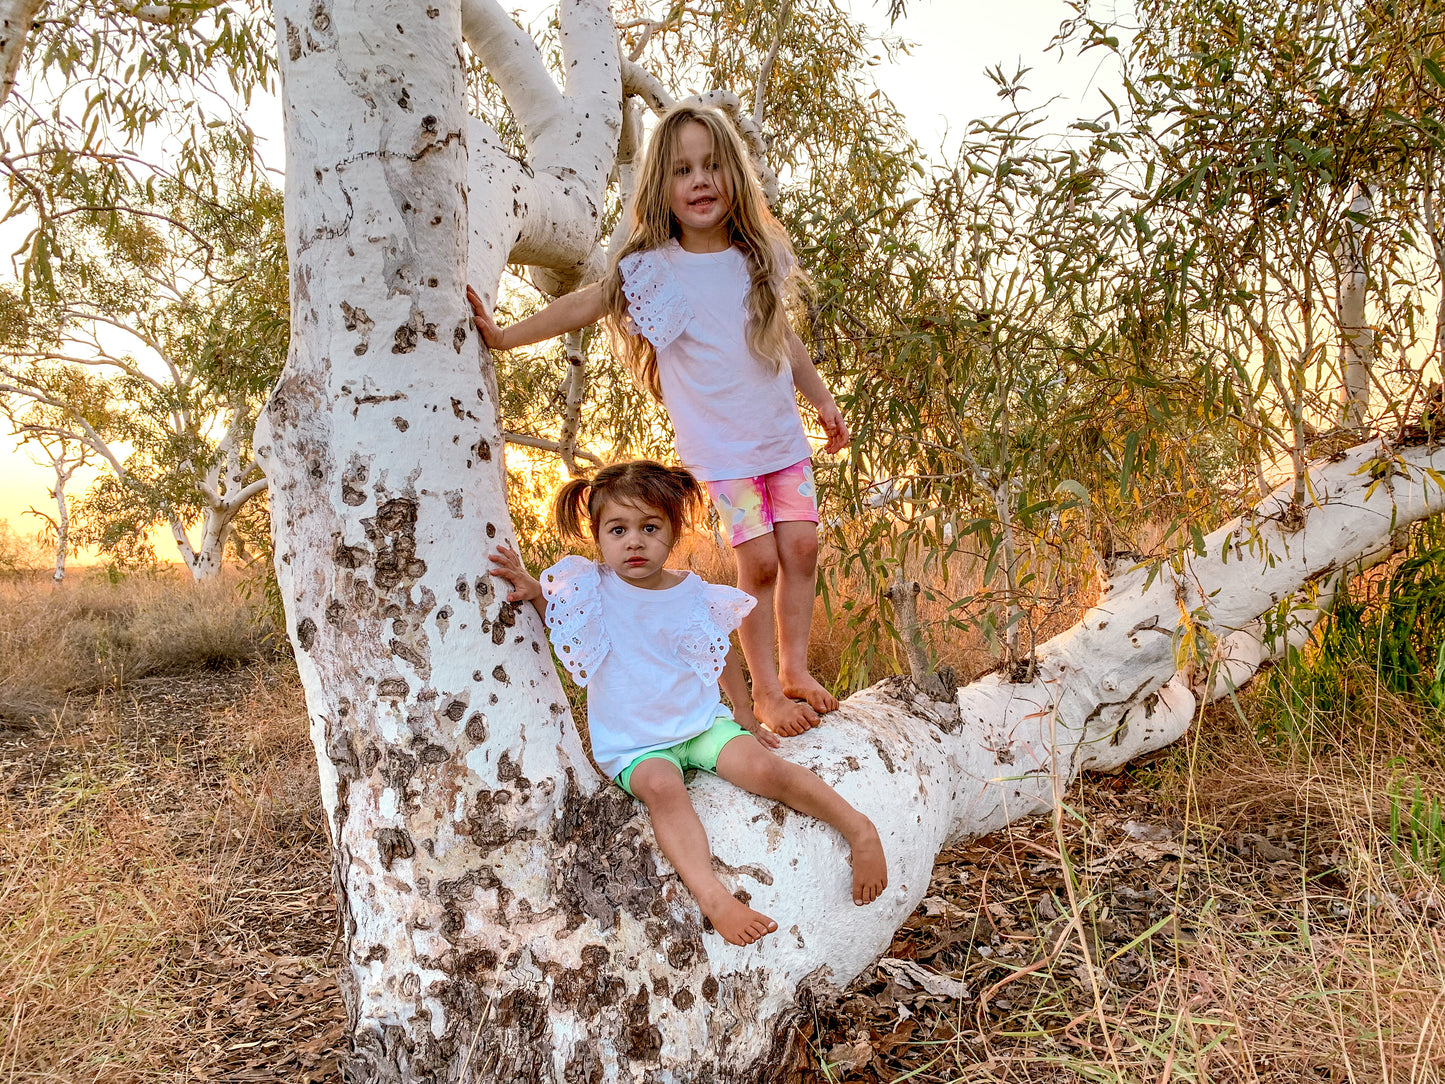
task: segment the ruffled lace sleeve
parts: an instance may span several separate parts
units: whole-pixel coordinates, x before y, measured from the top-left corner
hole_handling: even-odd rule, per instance
[[[628,315],[633,330],[647,339],[657,351],[675,341],[693,318],[691,307],[670,269],[665,256],[658,250],[647,250],[630,254],[619,261],[618,268],[621,275],[623,291],[628,301]]]
[[[756,603],[755,599],[743,591],[723,585],[704,583],[692,619],[679,640],[678,658],[705,680],[716,681],[722,674],[729,648],[729,636]]]
[[[603,622],[599,572],[596,563],[583,557],[572,555],[564,558],[543,572],[540,579],[547,601],[546,622],[552,644],[557,655],[577,683],[586,687],[598,665],[611,648]]]

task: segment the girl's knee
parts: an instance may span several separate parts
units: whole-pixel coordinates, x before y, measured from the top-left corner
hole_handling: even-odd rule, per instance
[[[791,568],[808,567],[815,566],[819,549],[816,531],[797,530],[788,533],[785,537],[780,539],[778,545],[780,562]]]
[[[751,593],[772,587],[777,580],[779,568],[779,554],[774,537],[770,534],[741,544],[735,551],[738,563],[739,588]]]
[[[650,808],[687,799],[686,788],[681,774],[672,762],[664,758],[649,758],[636,766],[628,782],[632,795]]]

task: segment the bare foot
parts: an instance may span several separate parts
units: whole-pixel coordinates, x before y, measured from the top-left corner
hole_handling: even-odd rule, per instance
[[[887,867],[885,853],[875,827],[869,819],[860,815],[861,824],[849,838],[853,879],[853,897],[855,904],[860,906],[873,902],[882,892],[887,884]]]
[[[718,893],[706,900],[699,899],[699,907],[720,935],[728,942],[737,945],[748,945],[775,931],[778,927],[772,919],[752,909],[734,897],[719,885]]]
[[[754,691],[753,711],[758,720],[777,735],[796,736],[820,724],[818,715],[807,703],[793,700],[780,691],[759,695]]]
[[[791,680],[785,675],[780,675],[783,692],[787,697],[805,700],[817,713],[825,713],[837,710],[840,702],[810,674],[804,673],[799,680]]]

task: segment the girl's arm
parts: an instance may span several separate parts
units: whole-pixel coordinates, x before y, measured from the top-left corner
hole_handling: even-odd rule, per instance
[[[730,647],[719,683],[732,707],[735,721],[754,736],[760,743],[769,748],[778,748],[781,744],[779,737],[760,723],[753,712],[750,693],[738,657],[737,649]]]
[[[558,298],[533,315],[506,328],[499,328],[485,308],[481,298],[471,286],[467,287],[467,299],[473,311],[476,325],[490,350],[506,350],[552,338],[594,324],[606,313],[600,282],[595,282]]]
[[[505,545],[499,545],[496,552],[488,556],[494,566],[490,571],[490,575],[505,579],[512,587],[505,601],[512,602],[530,600],[545,621],[546,601],[540,581],[530,575],[525,568],[518,553]]]
[[[812,361],[805,346],[795,332],[789,330],[789,344],[792,374],[795,386],[816,409],[818,420],[828,438],[824,451],[831,454],[839,451],[850,443],[851,438],[846,421],[827,386]]]

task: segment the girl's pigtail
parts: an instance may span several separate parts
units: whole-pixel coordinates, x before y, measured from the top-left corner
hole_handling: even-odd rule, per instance
[[[588,500],[592,482],[585,478],[574,478],[565,483],[557,492],[553,501],[553,519],[562,537],[586,540],[590,535],[590,531],[586,525]]]
[[[682,522],[684,526],[696,528],[704,522],[708,503],[704,487],[689,471],[680,467],[675,467],[670,470],[678,495]]]

